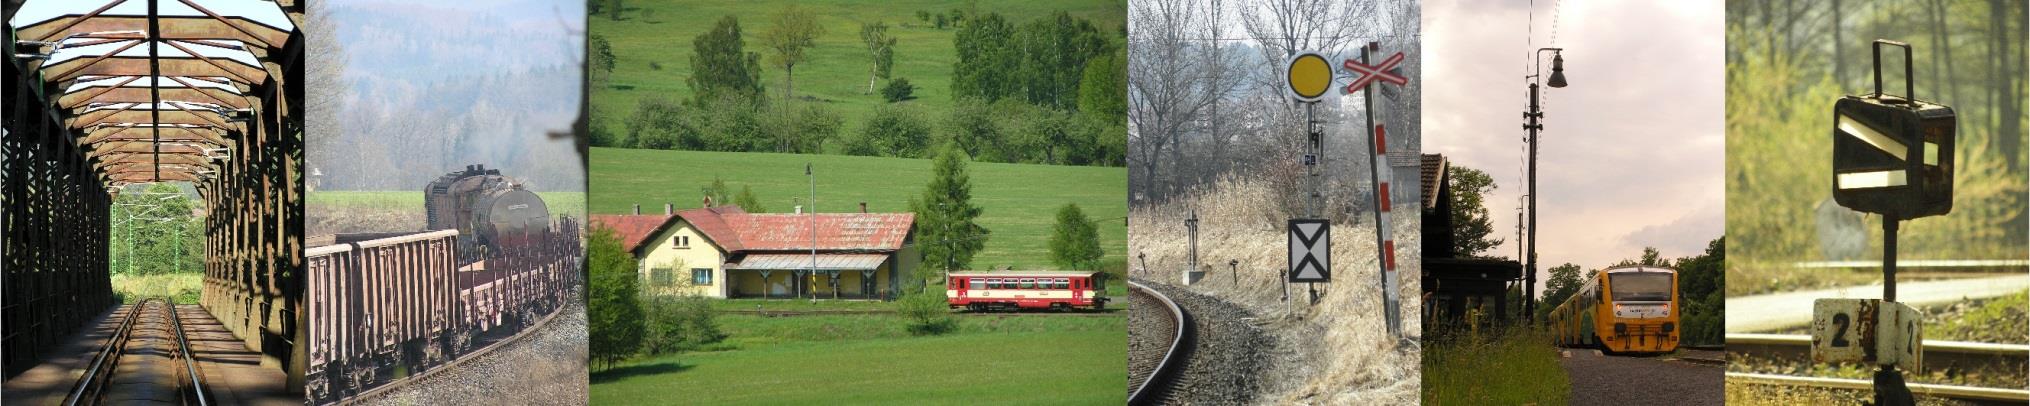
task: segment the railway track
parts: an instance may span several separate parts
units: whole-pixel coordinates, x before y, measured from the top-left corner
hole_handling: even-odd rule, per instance
[[[507,337],[491,342],[459,358],[434,367],[419,374],[388,382],[339,401],[337,405],[348,405],[371,404],[382,396],[414,383],[426,380],[442,372],[455,370],[463,363],[480,358],[496,349],[505,347],[549,326],[568,306],[563,306],[552,312],[537,322]]]
[[[1929,371],[1950,370],[1955,371],[1995,371],[2010,372],[2021,371],[2030,360],[2030,345],[1925,340],[1922,367]],[[1810,364],[1810,335],[1748,334],[1727,334],[1726,346],[1735,358],[1745,356],[1778,361]],[[1910,383],[1909,388],[1917,395],[1981,402],[2012,402],[2019,405],[2030,401],[2030,391],[2019,388],[1992,388],[1975,386]],[[1848,390],[1872,391],[1872,381],[1863,379],[1826,378],[1739,372],[1729,372],[1726,377],[1731,381],[1754,384]]]
[[[1162,293],[1131,281],[1130,286],[1131,316],[1130,324],[1133,331],[1131,335],[1130,382],[1133,387],[1128,404],[1133,405],[1151,405],[1171,403],[1181,372],[1187,365],[1188,354],[1194,346],[1192,338],[1194,332],[1189,314]]]
[[[87,365],[62,404],[67,405],[125,404],[147,403],[207,405],[211,403],[201,372],[196,365],[185,329],[173,303],[164,298],[148,298],[127,307],[117,328]]]

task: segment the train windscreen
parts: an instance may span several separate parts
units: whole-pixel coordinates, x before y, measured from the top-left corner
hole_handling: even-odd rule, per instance
[[[1609,274],[1611,295],[1614,301],[1667,301],[1671,299],[1671,274],[1662,272],[1644,272],[1640,273],[1621,273]]]

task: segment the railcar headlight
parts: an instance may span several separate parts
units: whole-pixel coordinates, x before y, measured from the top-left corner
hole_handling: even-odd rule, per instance
[[[1667,334],[1673,332],[1675,326],[1673,322],[1667,322],[1662,325],[1661,331]]]
[[[1614,332],[1618,335],[1626,333],[1627,329],[1627,325],[1624,323],[1615,323],[1613,327]]]

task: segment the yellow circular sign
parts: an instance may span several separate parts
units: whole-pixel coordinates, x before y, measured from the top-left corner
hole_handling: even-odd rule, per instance
[[[1291,59],[1287,67],[1287,80],[1288,88],[1293,95],[1302,101],[1316,101],[1330,89],[1332,80],[1332,69],[1324,57],[1315,53],[1304,53],[1296,56]]]

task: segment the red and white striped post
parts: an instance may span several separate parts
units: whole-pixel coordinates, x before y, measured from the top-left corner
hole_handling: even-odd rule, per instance
[[[1396,67],[1405,59],[1401,53],[1397,53],[1374,65],[1368,65],[1370,56],[1379,51],[1379,42],[1370,42],[1363,50],[1359,63],[1348,59],[1343,66],[1361,75],[1344,90],[1348,93],[1362,91],[1365,104],[1365,113],[1371,132],[1369,140],[1373,148],[1371,180],[1374,185],[1375,223],[1377,238],[1377,254],[1381,269],[1382,287],[1384,291],[1386,326],[1391,334],[1400,337],[1400,316],[1396,268],[1395,247],[1390,219],[1392,205],[1390,193],[1390,181],[1392,177],[1387,159],[1386,131],[1383,125],[1375,120],[1372,86],[1377,81],[1391,83],[1401,86],[1407,84],[1407,78],[1396,72]]]

